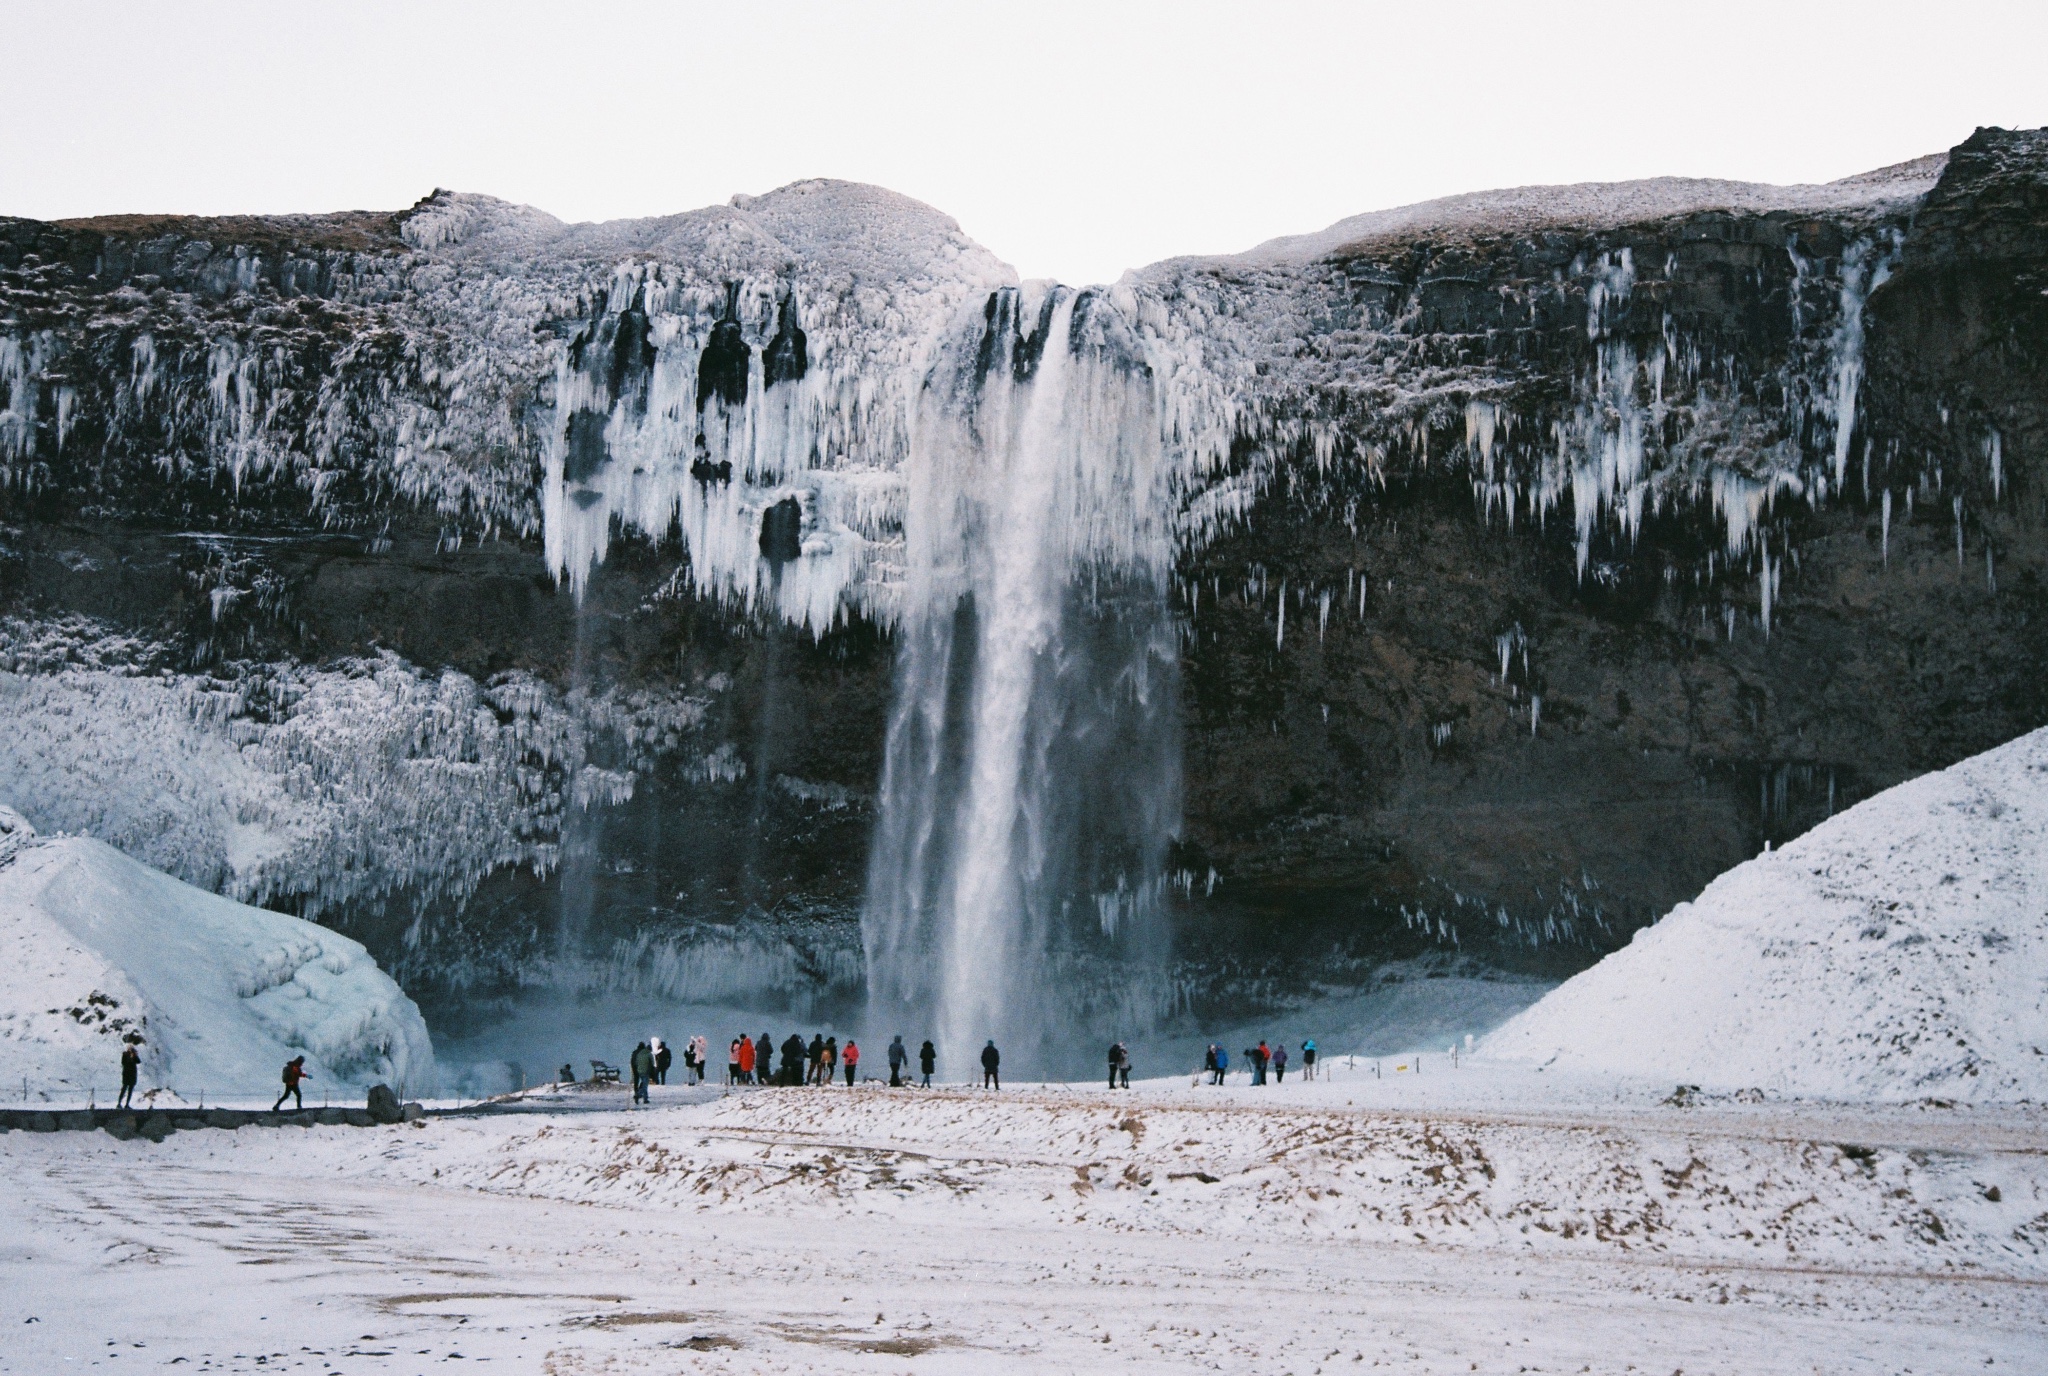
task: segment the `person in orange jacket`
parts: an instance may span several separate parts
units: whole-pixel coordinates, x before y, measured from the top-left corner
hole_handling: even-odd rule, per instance
[[[849,1088],[855,1084],[857,1064],[861,1053],[854,1039],[849,1037],[843,1050],[841,1058],[844,1067],[845,1083]]]
[[[295,1102],[295,1109],[304,1109],[300,1085],[311,1078],[304,1070],[305,1057],[301,1055],[295,1057],[283,1067],[282,1078],[284,1088],[278,1099],[273,1105],[273,1112],[279,1111],[285,1099],[290,1096]]]

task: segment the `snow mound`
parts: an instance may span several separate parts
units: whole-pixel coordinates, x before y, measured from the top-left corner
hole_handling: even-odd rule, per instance
[[[429,1036],[416,1006],[356,942],[309,922],[214,896],[127,857],[101,841],[80,837],[41,839],[18,813],[0,806],[0,1081],[67,1098],[93,1085],[112,1097],[121,1045],[131,1034],[142,1036],[143,1084],[167,1086],[189,1099],[263,1095],[275,1088],[284,1061],[305,1053],[316,1090],[385,1082],[415,1095],[431,1088],[435,1068]]]
[[[1349,217],[1317,233],[1276,238],[1237,256],[1239,261],[1262,265],[1303,264],[1377,244],[1429,235],[1460,236],[1532,233],[1547,229],[1606,230],[1683,215],[1715,211],[1749,214],[1882,208],[1924,197],[1946,166],[1946,155],[1934,155],[1819,185],[1778,185],[1715,179],[1661,177],[1628,182],[1529,186],[1465,194]]]
[[[1755,1087],[1820,1098],[1896,1101],[1932,1097],[1988,1101],[2048,1098],[2048,758],[2048,728],[1943,770],[1895,787],[1831,819],[1781,850],[1736,866],[1631,943],[1547,996],[1483,1042],[1485,1054],[1569,1070],[1637,1076],[1723,1088]]]

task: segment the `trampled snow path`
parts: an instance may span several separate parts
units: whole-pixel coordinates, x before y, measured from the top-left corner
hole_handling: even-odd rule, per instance
[[[2020,1110],[1653,1109],[1398,1110],[1358,1078],[1268,1094],[1153,1084],[1128,1095],[1070,1086],[1012,1093],[784,1090],[651,1111],[435,1121],[421,1128],[182,1132],[159,1146],[78,1134],[0,1136],[4,1171],[0,1372],[160,1366],[183,1357],[185,1370],[415,1371],[483,1360],[540,1372],[1334,1371],[1961,1372],[2039,1369],[2048,1325],[2048,1170],[2038,1113]]]

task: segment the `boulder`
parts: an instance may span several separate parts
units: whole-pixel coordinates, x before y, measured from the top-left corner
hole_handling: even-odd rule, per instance
[[[423,1106],[417,1102],[408,1102],[403,1105],[402,1114],[404,1122],[416,1122],[423,1121],[426,1115]]]
[[[96,1126],[95,1115],[91,1109],[58,1112],[55,1116],[58,1130],[73,1131],[90,1131]]]
[[[117,1113],[107,1118],[102,1126],[109,1135],[120,1141],[133,1140],[138,1134],[137,1120],[134,1115],[126,1113]]]
[[[375,1123],[390,1124],[402,1121],[403,1111],[397,1097],[388,1085],[380,1083],[371,1087],[368,1093],[367,1112]]]
[[[336,1107],[327,1107],[316,1111],[308,1110],[309,1121],[324,1125],[348,1125],[348,1110]]]
[[[229,1110],[216,1108],[208,1111],[203,1115],[205,1125],[215,1128],[236,1129],[245,1121],[245,1115]]]

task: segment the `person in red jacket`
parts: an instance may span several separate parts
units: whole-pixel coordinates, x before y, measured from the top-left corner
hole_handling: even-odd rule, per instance
[[[294,1058],[285,1065],[282,1072],[283,1090],[273,1107],[272,1112],[279,1111],[285,1099],[290,1096],[295,1102],[295,1109],[304,1108],[300,1088],[301,1083],[311,1078],[304,1071],[305,1056],[301,1055]]]
[[[756,1064],[756,1048],[751,1039],[743,1035],[739,1038],[737,1049],[739,1072],[739,1083],[750,1084],[754,1082],[754,1072]]]
[[[845,1082],[848,1087],[855,1085],[856,1069],[860,1054],[859,1048],[853,1038],[849,1037],[841,1056],[844,1068]]]

